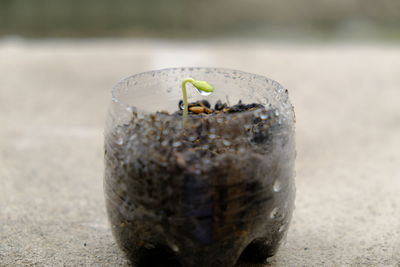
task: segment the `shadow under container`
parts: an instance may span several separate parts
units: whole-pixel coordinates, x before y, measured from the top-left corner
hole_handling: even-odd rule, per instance
[[[105,176],[104,183],[106,206],[114,237],[129,259],[138,266],[156,266],[158,261],[163,266],[234,266],[239,259],[250,262],[263,262],[275,253],[285,236],[292,216],[295,195],[294,174],[295,149],[294,130],[294,113],[286,90],[278,83],[265,77],[239,71],[215,68],[174,68],[142,73],[124,79],[115,86],[112,93],[113,97],[107,118],[105,136]],[[206,99],[213,105],[219,100],[234,105],[241,100],[243,104],[259,103],[265,107],[237,113],[228,113],[217,116],[203,116],[189,117],[186,126],[182,127],[182,116],[170,115],[179,110],[178,103],[182,97],[181,82],[186,77],[207,81],[214,86],[215,92],[207,97],[200,95],[195,88],[188,87],[189,102]]]

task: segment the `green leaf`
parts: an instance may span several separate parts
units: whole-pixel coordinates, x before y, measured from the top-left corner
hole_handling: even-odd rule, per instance
[[[214,87],[207,82],[205,81],[194,80],[192,81],[191,82],[195,88],[196,87],[199,90],[207,92],[214,92]]]

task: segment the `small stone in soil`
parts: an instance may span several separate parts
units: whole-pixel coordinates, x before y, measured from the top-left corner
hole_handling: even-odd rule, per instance
[[[194,113],[201,114],[201,113],[205,113],[205,108],[200,106],[193,106],[195,107],[190,107],[189,110],[190,111]]]
[[[209,101],[208,101],[204,99],[205,100],[202,100],[198,101],[199,105],[203,106],[209,109],[210,109],[211,105],[210,105]]]
[[[226,103],[222,103],[221,100],[218,100],[215,105],[214,109],[220,111],[227,107],[227,104]]]

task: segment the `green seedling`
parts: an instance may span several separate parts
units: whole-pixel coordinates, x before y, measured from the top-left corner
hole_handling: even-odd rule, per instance
[[[188,103],[187,96],[186,85],[188,82],[192,84],[199,92],[200,94],[205,95],[211,94],[214,90],[213,86],[208,83],[209,82],[203,81],[195,80],[191,78],[187,78],[182,81],[183,106],[183,126],[185,126],[187,120],[188,114]]]

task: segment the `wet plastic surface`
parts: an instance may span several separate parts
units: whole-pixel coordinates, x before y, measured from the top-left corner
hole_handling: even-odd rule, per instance
[[[236,71],[209,69],[179,69],[143,74],[129,78],[116,86],[107,124],[105,143],[105,190],[107,209],[114,236],[129,258],[139,266],[155,266],[154,260],[171,261],[172,266],[233,266],[239,259],[251,262],[263,262],[275,253],[287,231],[293,210],[295,193],[294,174],[295,147],[294,140],[294,114],[285,90],[276,83],[263,77]],[[144,103],[130,91],[139,90],[133,84],[137,85],[149,76],[165,84],[176,75],[175,71],[197,78],[207,73],[214,76],[205,78],[211,83],[224,81],[224,88],[241,85],[237,91],[245,96],[247,90],[253,90],[253,96],[244,100],[262,103],[265,108],[239,113],[190,119],[183,129],[181,117],[141,110],[135,106],[135,102]],[[155,111],[164,109],[149,103],[146,107]],[[151,93],[142,83],[140,90]],[[171,98],[175,107],[179,100]],[[129,95],[134,101],[128,99],[120,99]],[[175,90],[179,92],[179,82]],[[173,91],[167,87],[166,93]],[[228,97],[236,96],[233,92]]]

